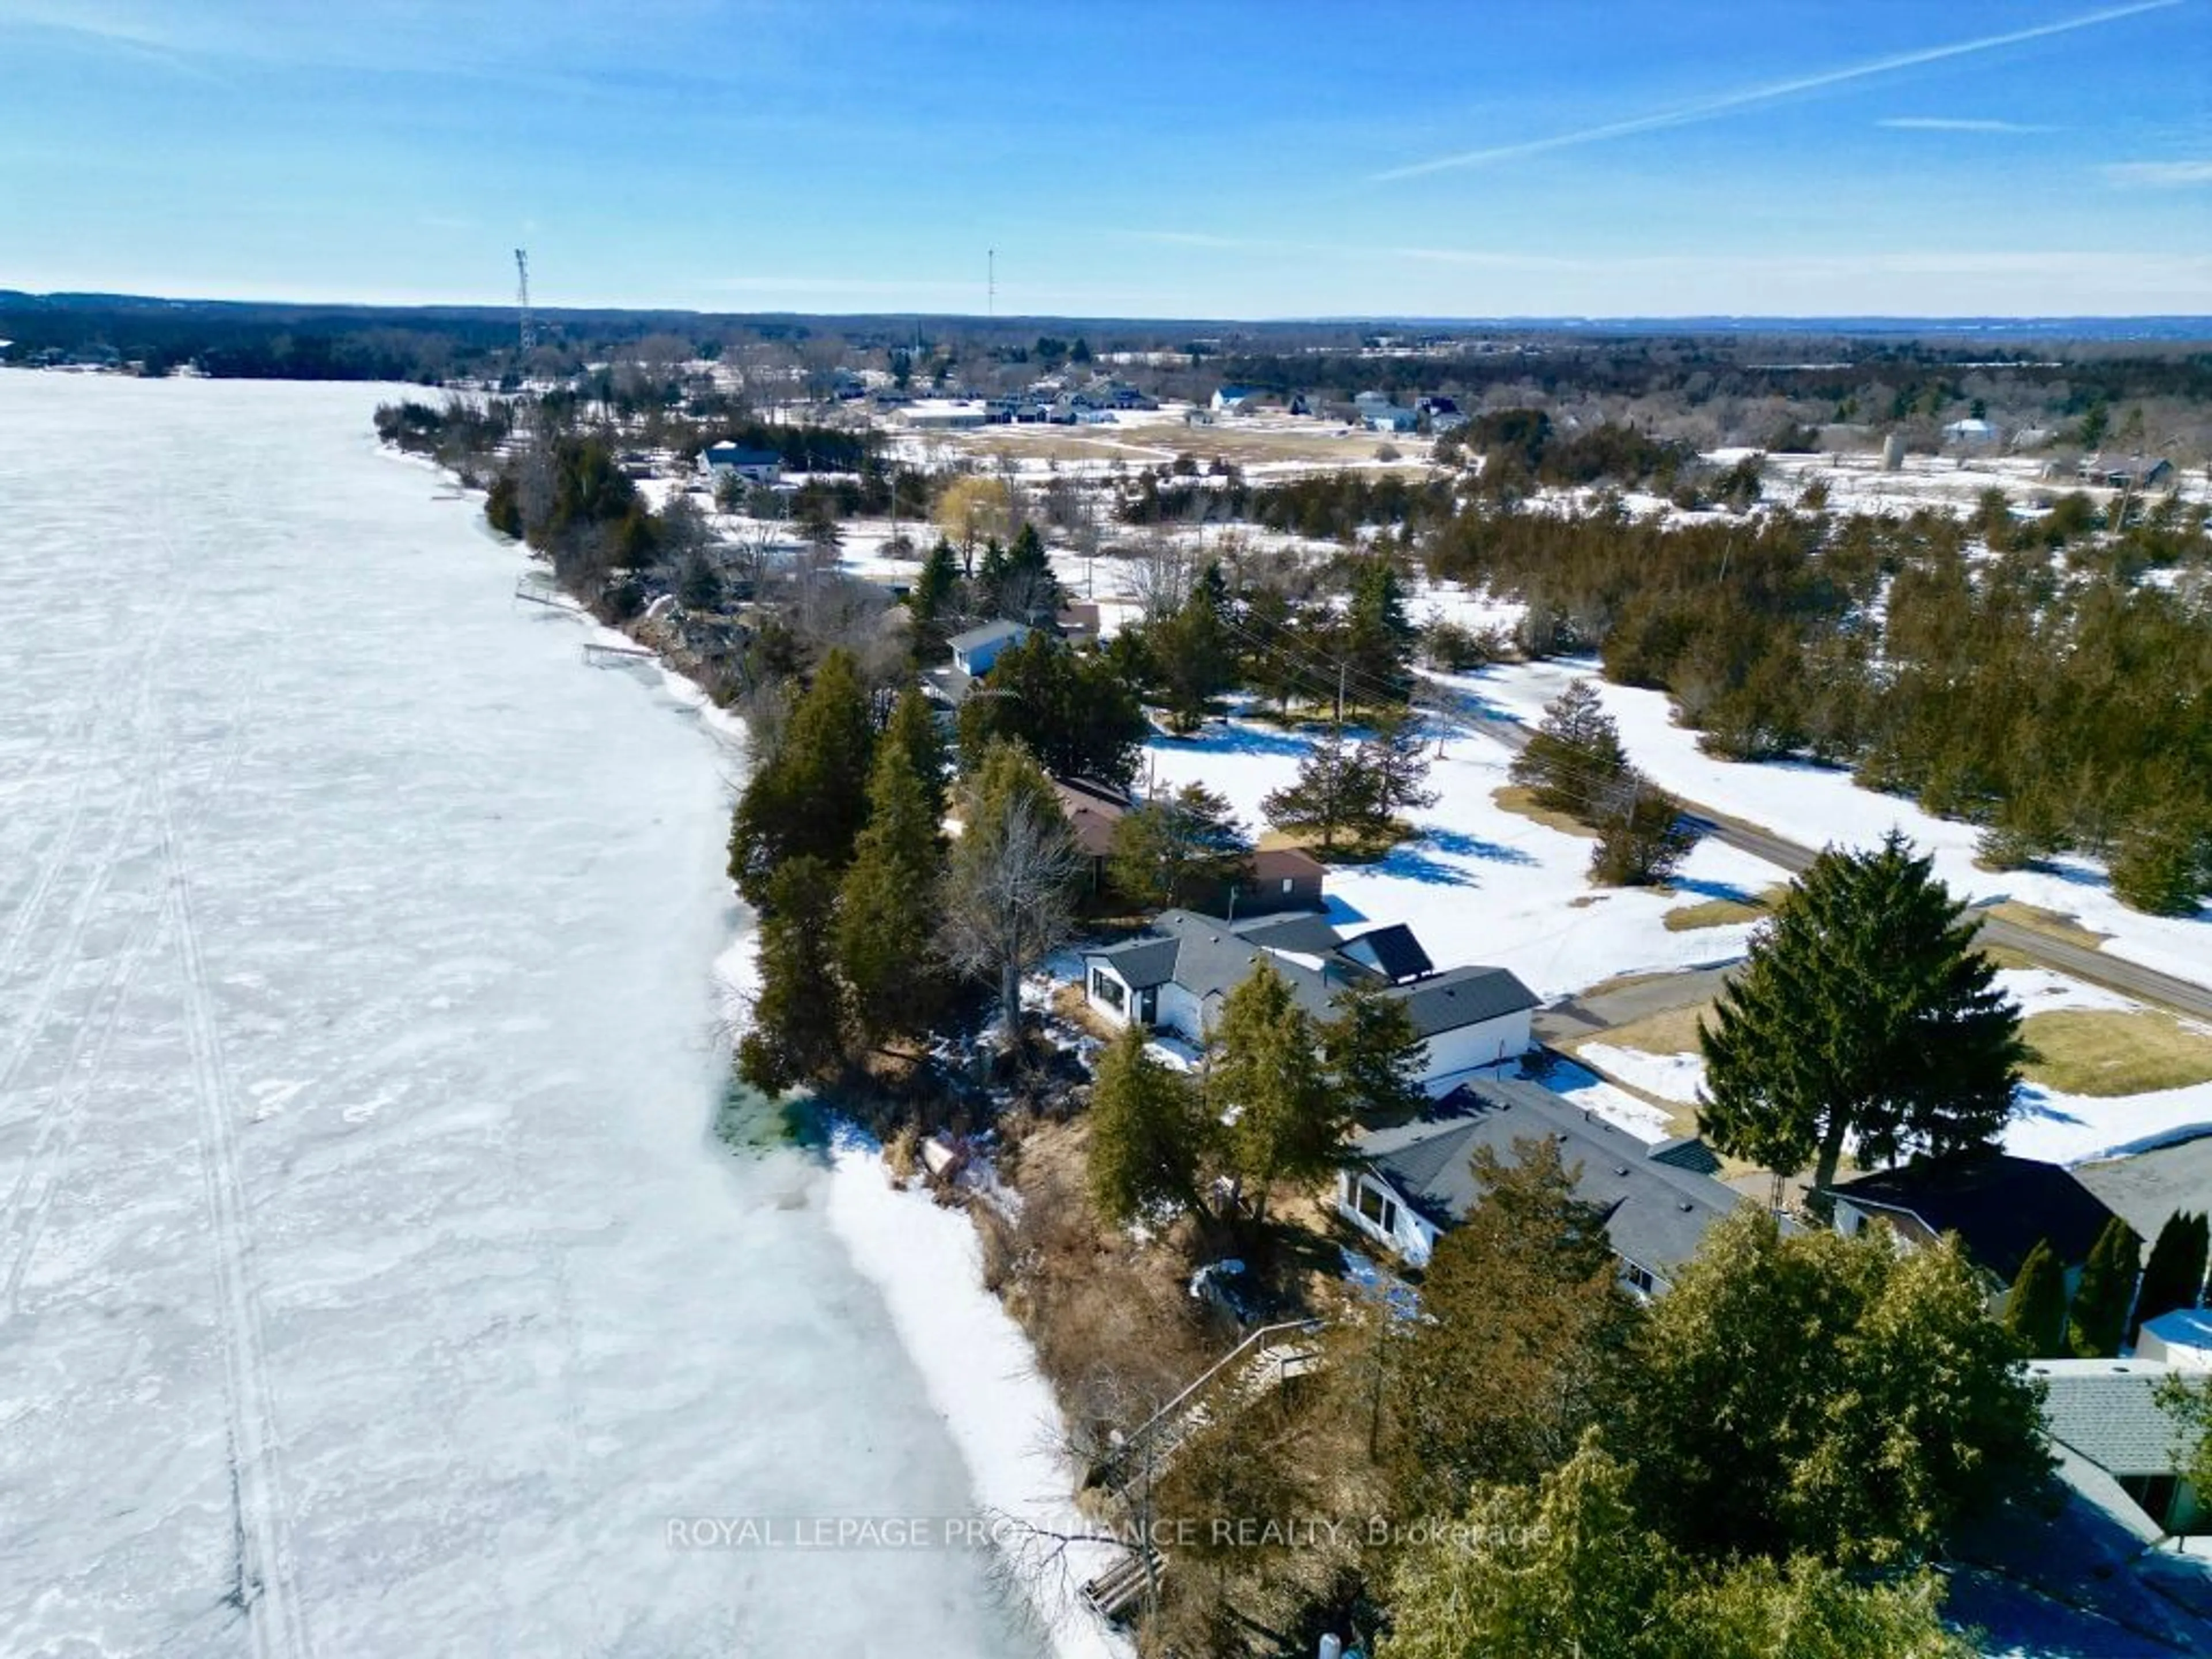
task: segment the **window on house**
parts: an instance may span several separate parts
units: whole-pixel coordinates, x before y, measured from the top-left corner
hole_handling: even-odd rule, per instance
[[[1639,1294],[1648,1297],[1655,1293],[1656,1282],[1655,1276],[1650,1271],[1638,1264],[1623,1258],[1622,1279],[1632,1289]]]
[[[1102,969],[1093,971],[1091,984],[1093,1000],[1109,1007],[1118,1013],[1125,1009],[1124,990],[1121,982]]]
[[[1397,1218],[1397,1206],[1393,1200],[1364,1181],[1358,1189],[1356,1202],[1359,1214],[1382,1232],[1395,1234]]]
[[[1282,881],[1282,891],[1286,894],[1290,893],[1293,890],[1294,884],[1294,879],[1291,878],[1285,878]]]

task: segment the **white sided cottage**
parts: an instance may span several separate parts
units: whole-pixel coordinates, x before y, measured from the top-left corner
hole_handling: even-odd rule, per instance
[[[1265,959],[1288,982],[1297,1002],[1317,1018],[1328,1018],[1340,994],[1354,985],[1380,986],[1404,1002],[1425,1046],[1422,1080],[1433,1088],[1457,1074],[1515,1063],[1530,1046],[1530,1016],[1537,1000],[1513,974],[1500,967],[1464,967],[1438,972],[1408,927],[1396,924],[1346,938],[1324,916],[1271,914],[1232,923],[1179,908],[1164,913],[1146,936],[1085,955],[1085,988],[1089,1006],[1116,1025],[1135,1020],[1203,1045],[1227,995]]]

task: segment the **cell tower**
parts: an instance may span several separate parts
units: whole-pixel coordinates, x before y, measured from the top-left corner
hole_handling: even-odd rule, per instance
[[[995,248],[987,251],[987,316],[995,318]]]
[[[520,351],[526,354],[533,349],[537,343],[536,329],[531,304],[526,249],[514,249],[514,259],[518,275],[517,300]]]

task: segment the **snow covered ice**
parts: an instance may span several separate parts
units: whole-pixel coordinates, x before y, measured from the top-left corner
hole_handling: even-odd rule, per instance
[[[720,874],[731,757],[680,698],[632,673],[583,667],[576,623],[509,599],[521,562],[432,470],[379,453],[368,426],[376,389],[0,374],[0,579],[7,656],[0,715],[0,1633],[9,1655],[1009,1655],[1036,1651],[972,1552],[687,1550],[670,1547],[672,1517],[962,1516],[976,1507],[968,1468],[872,1283],[855,1271],[824,1212],[830,1174],[796,1153],[733,1158],[708,1131],[723,1073],[710,966],[742,923]]]

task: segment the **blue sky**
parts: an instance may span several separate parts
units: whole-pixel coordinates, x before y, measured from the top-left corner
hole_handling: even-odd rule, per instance
[[[1428,3],[769,0],[0,0],[0,286],[246,298],[497,303],[512,297],[512,246],[527,244],[539,303],[830,312],[981,312],[988,250],[995,248],[1000,313],[1146,316],[2128,313],[2212,312],[2212,0],[2075,6],[2049,0]]]

